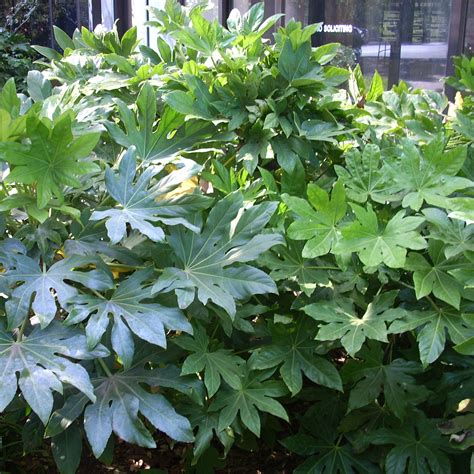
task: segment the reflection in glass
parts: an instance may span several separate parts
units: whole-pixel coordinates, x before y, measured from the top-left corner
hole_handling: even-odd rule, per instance
[[[233,3],[232,7],[238,9],[241,14],[243,14],[247,12],[250,8],[252,6],[251,1],[252,0],[235,0],[231,3]]]
[[[285,23],[292,19],[299,21],[306,25],[308,24],[309,4],[309,0],[286,0],[285,5]]]
[[[215,1],[210,1],[208,2],[208,6],[205,12],[204,13],[204,17],[210,21],[217,20],[218,20],[219,16],[219,11],[217,1],[219,0],[213,0]],[[185,4],[189,7],[203,3],[202,0],[186,0]]]
[[[464,45],[464,53],[470,56],[474,55],[474,0],[469,0],[467,17],[466,22],[466,35]]]
[[[409,7],[408,15],[405,14],[406,22],[406,31],[400,26],[401,47],[400,56],[400,78],[415,87],[421,87],[441,90],[443,86],[442,79],[445,75],[447,66],[448,38],[451,4],[451,0],[424,1],[404,0]]]
[[[0,28],[5,28],[9,30],[24,34],[32,44],[51,46],[55,46],[54,39],[52,33],[52,25],[55,24],[72,36],[75,28],[80,25],[89,26],[89,17],[88,0],[77,0],[73,1],[69,0],[42,0],[17,2],[11,1],[0,1]]]
[[[353,49],[356,61],[360,63],[365,75],[370,75],[377,69],[390,85],[396,83],[400,79],[407,81],[411,86],[439,89],[443,88],[440,80],[445,74],[447,59],[447,45],[451,4],[451,0],[333,0],[317,2],[310,5],[314,13],[314,22],[324,22],[321,32],[316,34],[316,43],[339,42]]]

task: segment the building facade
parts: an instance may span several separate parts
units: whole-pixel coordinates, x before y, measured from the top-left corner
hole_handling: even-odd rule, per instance
[[[284,24],[293,18],[305,24],[320,23],[320,28],[313,39],[315,45],[338,41],[344,46],[348,62],[360,63],[364,74],[370,75],[377,69],[389,86],[403,80],[413,86],[440,90],[443,86],[441,80],[444,76],[452,74],[451,56],[462,54],[472,54],[474,46],[474,0],[265,0],[265,12],[267,16],[277,13],[285,14],[280,23]],[[127,4],[126,17],[120,16],[125,10],[114,10],[116,18],[122,18],[125,26],[138,25],[141,39],[151,47],[156,39],[151,28],[144,26],[144,22],[149,18],[146,6],[162,7],[165,0],[127,0],[120,2],[107,0],[116,7],[116,3]],[[223,22],[234,7],[245,13],[255,1],[251,0],[214,0],[214,5],[209,8],[208,17]],[[181,0],[190,7],[199,0]]]
[[[474,46],[474,0],[265,0],[265,14],[269,16],[276,13],[285,14],[278,24],[283,25],[293,18],[305,24],[320,23],[320,27],[313,39],[315,46],[329,42],[340,42],[348,64],[360,63],[364,74],[370,75],[377,69],[389,86],[403,80],[416,87],[442,89],[442,78],[452,73],[451,56],[462,54],[472,54]],[[55,46],[51,27],[54,23],[70,33],[78,26],[84,25],[91,28],[101,23],[108,29],[118,20],[118,29],[123,32],[132,25],[137,25],[141,41],[152,47],[156,41],[156,32],[144,23],[151,19],[148,7],[163,7],[165,0],[37,0],[30,2],[15,0],[0,0],[0,14],[7,20],[6,12],[15,10],[15,5],[35,4],[37,11],[31,15],[31,11],[16,12],[18,25],[24,17],[30,18],[21,26],[34,43]],[[236,8],[243,12],[247,11],[256,0],[214,0],[207,13],[208,18],[224,22],[232,9]],[[179,0],[190,7],[200,0]]]

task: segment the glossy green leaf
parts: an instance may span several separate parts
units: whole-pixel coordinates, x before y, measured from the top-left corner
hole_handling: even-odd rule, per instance
[[[150,84],[145,83],[140,92],[137,99],[137,111],[136,116],[123,101],[116,101],[125,130],[125,131],[117,124],[110,122],[106,124],[108,131],[115,141],[126,148],[134,146],[140,159],[155,162],[164,161],[195,147],[197,143],[201,143],[210,139],[214,130],[212,125],[202,122],[193,122],[185,123],[182,115],[169,108],[165,108],[156,126],[157,116],[157,100],[156,93]]]
[[[174,373],[170,381],[170,372],[166,369],[147,370],[139,365],[134,365],[131,369],[108,376],[100,377],[94,380],[96,401],[86,407],[84,414],[84,428],[93,452],[96,457],[100,457],[104,451],[112,432],[125,441],[145,447],[152,448],[156,447],[156,443],[145,425],[138,415],[140,413],[155,427],[177,441],[186,442],[192,442],[194,438],[189,421],[184,417],[176,412],[168,400],[160,393],[151,393],[143,388],[142,383],[155,387],[180,386],[172,380],[179,377]]]
[[[99,171],[99,167],[90,160],[82,160],[88,157],[97,144],[99,137],[99,133],[86,134],[74,139],[72,132],[72,120],[71,115],[66,113],[53,124],[46,119],[41,120],[34,116],[28,117],[26,123],[26,132],[31,141],[31,145],[10,142],[0,143],[0,159],[8,162],[11,167],[11,171],[6,180],[11,183],[17,183],[32,184],[36,187],[38,208],[44,208],[53,196],[63,200],[63,186],[81,187],[78,177],[85,174]]]
[[[365,203],[369,198],[374,201],[382,203],[386,201],[388,196],[389,184],[386,174],[381,166],[381,161],[380,150],[376,145],[367,144],[361,153],[358,149],[353,149],[346,153],[344,166],[336,165],[334,168],[345,187],[348,198],[356,202]]]
[[[347,363],[342,370],[343,381],[353,383],[350,393],[348,405],[348,412],[370,404],[379,399],[382,393],[386,404],[396,416],[402,419],[405,415],[408,407],[419,404],[427,398],[429,392],[423,385],[418,384],[414,376],[422,372],[422,368],[419,363],[402,359],[396,359],[389,363],[384,363],[384,354],[380,345],[374,343],[364,347],[357,355],[358,360],[352,360]]]
[[[460,344],[464,342],[469,338],[474,336],[474,326],[464,319],[462,313],[451,308],[438,307],[437,309],[422,311],[412,311],[408,312],[398,320],[393,322],[390,326],[390,332],[397,334],[412,330],[419,328],[417,335],[421,361],[425,366],[435,361],[441,354],[446,344],[447,334],[455,344]]]
[[[361,348],[366,339],[372,339],[387,343],[387,323],[403,317],[406,313],[402,308],[392,308],[398,291],[390,291],[377,296],[367,307],[366,311],[360,316],[356,313],[352,301],[345,298],[339,298],[333,301],[313,303],[304,307],[303,311],[316,320],[327,324],[320,324],[316,339],[322,341],[329,341],[340,340],[349,355],[354,356]]]
[[[51,446],[54,459],[57,467],[60,474],[75,474],[76,471],[81,461],[82,449],[82,437],[80,429],[76,426],[72,426],[52,439]]]
[[[209,397],[213,397],[219,389],[222,379],[232,388],[237,389],[240,384],[240,380],[243,376],[242,367],[241,367],[244,362],[240,357],[233,355],[231,351],[223,349],[219,349],[211,351],[209,347],[210,340],[203,329],[198,325],[194,330],[192,338],[187,336],[174,339],[174,342],[188,351],[193,352],[184,361],[182,367],[182,374],[185,375],[204,372],[204,381]]]
[[[462,263],[460,261],[446,259],[445,254],[445,248],[442,242],[430,239],[428,251],[431,262],[418,253],[409,253],[406,263],[405,268],[414,272],[413,279],[417,298],[419,299],[433,293],[433,295],[458,309],[460,304],[462,288],[461,283],[448,273],[451,270],[465,267],[469,271],[474,271],[474,264]]]
[[[346,206],[344,189],[342,183],[338,182],[333,188],[330,199],[328,193],[321,188],[313,184],[308,184],[308,202],[298,197],[283,195],[283,200],[290,210],[296,214],[297,218],[288,228],[288,235],[291,239],[300,240],[307,240],[302,252],[303,258],[312,258],[327,254],[334,248],[339,238],[339,230],[338,225],[345,215],[346,211]]]
[[[342,238],[338,242],[334,251],[338,253],[356,252],[364,264],[371,267],[384,263],[390,268],[399,268],[405,265],[407,249],[419,250],[426,248],[426,241],[417,231],[423,222],[424,218],[411,216],[405,218],[405,211],[398,211],[383,228],[380,224],[377,215],[370,204],[365,208],[352,204],[356,220],[342,229]]]
[[[294,326],[276,326],[272,331],[272,344],[265,346],[253,353],[249,361],[250,367],[255,370],[262,370],[280,366],[280,373],[283,380],[291,392],[293,396],[300,392],[303,386],[303,374],[309,379],[316,384],[342,391],[342,384],[337,370],[331,363],[315,354],[318,344],[311,337],[312,325],[304,321]]]
[[[400,161],[394,164],[392,178],[398,185],[404,196],[402,203],[403,207],[409,207],[415,210],[419,210],[424,202],[434,206],[445,207],[446,197],[458,190],[473,187],[473,182],[465,178],[456,176],[466,160],[467,150],[463,145],[446,151],[442,138],[437,138],[420,150],[411,140],[404,140]]]
[[[232,193],[217,203],[212,209],[200,234],[193,234],[181,228],[172,229],[169,239],[170,245],[174,252],[176,266],[166,268],[152,289],[153,293],[175,291],[180,308],[186,308],[194,301],[195,295],[204,304],[210,301],[223,308],[232,318],[236,312],[236,300],[243,300],[253,295],[277,292],[275,283],[265,272],[244,263],[257,259],[260,254],[272,247],[283,242],[279,234],[261,233],[263,229],[275,211],[276,203],[265,203],[254,206],[244,211],[241,194]]]
[[[284,408],[275,398],[285,395],[286,391],[281,383],[276,381],[265,380],[269,376],[264,372],[258,374],[250,372],[247,368],[245,376],[241,381],[237,389],[226,388],[220,391],[217,396],[211,407],[212,412],[219,410],[219,416],[218,429],[222,430],[231,425],[238,415],[242,423],[253,433],[259,437],[261,428],[261,422],[259,412],[265,412],[282,419],[288,421],[288,416]]]
[[[371,443],[378,445],[389,445],[393,446],[386,456],[385,467],[387,474],[403,474],[407,472],[420,473],[442,473],[449,474],[451,470],[450,462],[445,452],[447,448],[447,443],[434,423],[419,414],[416,413],[409,417],[402,428],[384,428],[377,431],[370,436]]]
[[[130,148],[120,162],[118,173],[114,173],[109,167],[106,171],[105,179],[108,192],[118,203],[117,207],[106,210],[95,210],[91,216],[91,220],[106,220],[107,233],[112,243],[118,243],[125,237],[127,224],[133,229],[138,230],[153,241],[158,242],[164,240],[163,228],[153,225],[157,223],[172,225],[182,224],[197,232],[197,227],[193,225],[186,219],[187,213],[186,205],[182,205],[179,199],[166,199],[165,195],[176,188],[184,181],[195,175],[199,169],[198,165],[190,161],[183,161],[178,165],[178,169],[163,177],[154,184],[150,185],[152,178],[163,170],[163,168],[150,166],[142,173],[134,183],[137,168],[134,148]],[[196,210],[190,207],[189,211]],[[160,196],[165,198],[159,200]]]

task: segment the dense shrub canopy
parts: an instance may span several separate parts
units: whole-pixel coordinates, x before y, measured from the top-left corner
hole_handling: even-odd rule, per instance
[[[474,109],[472,101],[474,62],[460,58],[451,84],[461,91],[453,105],[439,92],[409,89],[404,82],[386,92],[377,73],[367,86],[359,68],[341,69],[336,43],[312,49],[311,38],[317,28],[292,21],[275,32],[273,45],[263,38],[279,17],[263,20],[263,5],[255,5],[245,16],[232,11],[227,28],[203,18],[201,5],[189,11],[169,0],[164,11],[154,11],[158,37],[156,49],[138,45],[133,27],[120,39],[115,32],[77,30],[72,39],[56,28],[56,38],[64,53],[37,46],[46,59],[27,76],[28,94],[18,94],[12,79],[0,91],[1,233],[0,408],[11,421],[22,420],[28,405],[26,428],[51,441],[60,472],[74,472],[80,460],[82,443],[87,443],[96,457],[107,458],[116,437],[152,449],[160,432],[179,442],[194,443],[189,452],[189,464],[195,466],[213,443],[225,456],[233,446],[282,445],[301,457],[296,473],[430,473],[467,472],[473,428],[472,416],[474,331],[473,151]]]

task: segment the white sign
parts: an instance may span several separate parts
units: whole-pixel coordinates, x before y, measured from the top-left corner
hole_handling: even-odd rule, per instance
[[[331,33],[345,33],[349,34],[353,32],[353,25],[347,24],[328,24],[320,23],[316,31],[318,32]]]

